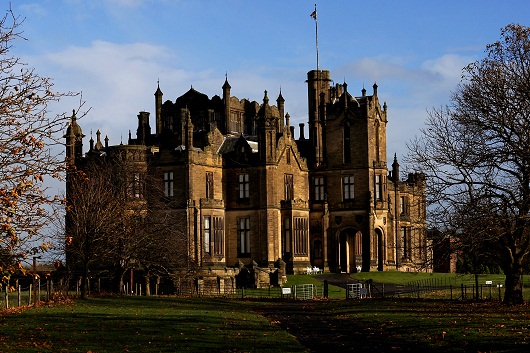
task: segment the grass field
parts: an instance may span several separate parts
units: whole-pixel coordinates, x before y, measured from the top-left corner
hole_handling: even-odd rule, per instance
[[[200,298],[138,297],[97,298],[27,309],[17,313],[0,315],[0,352],[182,352],[307,352],[308,347],[317,352],[348,351],[387,351],[476,352],[480,351],[509,352],[527,351],[530,338],[530,311],[528,306],[505,307],[493,302],[480,303],[400,300],[296,301],[272,300],[245,300]]]
[[[364,272],[352,274],[353,278],[363,281],[370,279],[377,283],[394,284],[399,284],[403,285],[421,282],[427,283],[429,282],[439,283],[443,285],[449,285],[458,286],[462,284],[467,285],[473,285],[475,281],[474,275],[470,274],[437,273],[415,272],[384,271],[376,271],[372,272]],[[494,285],[499,284],[504,284],[505,276],[501,274],[479,274],[479,284],[485,284],[486,280],[491,280]],[[530,287],[530,276],[524,276],[523,279],[526,286]]]
[[[283,350],[291,352],[303,352],[304,348],[290,335],[279,327],[270,324],[264,317],[249,310],[247,305],[235,300],[158,298],[150,297],[115,297],[80,300],[68,304],[49,307],[43,306],[0,318],[0,352],[175,352],[179,351],[200,352],[206,350],[214,352],[279,352]]]

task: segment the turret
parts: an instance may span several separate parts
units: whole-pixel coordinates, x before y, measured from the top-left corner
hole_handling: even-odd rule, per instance
[[[151,134],[151,128],[149,122],[149,117],[150,113],[148,112],[140,112],[138,115],[138,125],[137,132],[136,136],[138,144],[145,145],[148,141]]]
[[[222,87],[223,91],[224,114],[224,123],[222,127],[220,125],[219,128],[222,129],[223,134],[229,131],[228,123],[229,124],[231,106],[230,105],[230,94],[231,87],[228,82],[227,78],[227,74],[225,77],[225,81]]]
[[[308,88],[309,136],[310,144],[313,148],[313,159],[316,167],[318,166],[323,162],[324,158],[323,143],[324,127],[326,123],[325,109],[321,108],[329,101],[330,83],[330,73],[326,70],[313,70],[308,73],[308,80],[307,78]]]
[[[155,97],[155,108],[156,128],[156,134],[158,135],[161,133],[162,129],[162,117],[161,117],[163,93],[160,89],[159,84],[158,82],[157,89],[154,95]]]
[[[276,137],[278,124],[277,120],[280,118],[272,116],[272,109],[269,103],[269,99],[266,91],[264,91],[263,103],[260,108],[257,115],[258,129],[258,148],[261,162],[270,163],[275,162],[276,156]]]
[[[187,150],[191,150],[193,147],[193,124],[191,120],[190,111],[186,108],[181,108],[180,113],[181,117],[182,135],[182,145],[184,145],[186,149]]]
[[[72,114],[71,120],[67,129],[66,133],[63,137],[66,139],[66,153],[67,163],[70,165],[75,165],[75,160],[82,157],[83,143],[82,139],[86,135],[83,135],[81,127],[78,125],[75,110],[74,110]]]
[[[394,160],[392,166],[392,178],[393,182],[397,184],[399,181],[399,164],[397,159],[397,155],[395,154],[394,156]]]
[[[285,101],[283,97],[280,88],[280,91],[279,95],[277,99],[277,105],[279,112],[280,117],[279,126],[281,132],[283,129],[284,124],[283,120],[284,114],[284,103]]]

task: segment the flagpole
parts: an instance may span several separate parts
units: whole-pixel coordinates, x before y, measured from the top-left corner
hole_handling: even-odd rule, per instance
[[[319,71],[319,60],[318,41],[318,23],[317,8],[315,3],[314,15],[316,32],[315,30],[316,37],[316,51],[317,67],[317,71]]]

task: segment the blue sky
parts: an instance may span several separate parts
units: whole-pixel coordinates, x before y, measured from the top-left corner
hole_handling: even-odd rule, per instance
[[[227,73],[233,95],[261,102],[264,89],[274,101],[281,89],[293,125],[307,121],[307,108],[305,79],[308,71],[316,68],[315,41],[315,21],[310,17],[315,1],[279,0],[259,1],[239,0],[11,0],[14,13],[26,19],[22,28],[27,41],[16,41],[11,53],[20,57],[40,74],[53,78],[56,90],[82,92],[86,107],[92,110],[80,122],[87,139],[99,129],[114,145],[127,140],[128,131],[136,132],[138,111],[148,111],[154,116],[154,94],[158,79],[165,99],[174,100],[192,87],[210,96],[219,95]],[[320,68],[330,70],[332,79],[338,83],[347,82],[349,93],[360,95],[363,85],[371,95],[373,83],[377,81],[379,98],[388,103],[389,117],[387,132],[389,161],[396,152],[399,158],[406,153],[405,143],[418,134],[429,109],[447,104],[451,90],[459,83],[462,67],[483,57],[485,46],[499,39],[501,28],[512,22],[530,26],[530,4],[528,0],[504,1],[477,0],[473,1],[383,0],[377,1],[335,0],[317,2]],[[67,99],[53,107],[54,111],[71,111],[78,103],[77,99]],[[4,0],[0,9],[5,11],[10,4]]]

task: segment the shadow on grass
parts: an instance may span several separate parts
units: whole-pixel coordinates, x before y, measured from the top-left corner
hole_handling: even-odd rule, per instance
[[[234,301],[161,298],[125,297],[121,298],[102,298],[80,301],[75,304],[52,307],[44,307],[0,318],[0,352],[31,352],[38,351],[63,352],[78,351],[109,352],[140,351],[173,352],[179,351],[200,352],[207,350],[218,352],[277,352],[281,351],[304,352],[304,348],[291,336],[278,327],[270,324],[267,320]]]
[[[299,339],[299,341],[314,352],[326,352],[333,351],[350,352],[373,351],[387,352],[392,351],[427,352],[519,352],[528,350],[528,337],[530,324],[528,307],[508,308],[501,306],[497,303],[471,303],[435,301],[385,300],[361,300],[359,301],[324,302],[315,303],[309,302],[285,304],[255,308],[270,320],[277,323]]]

